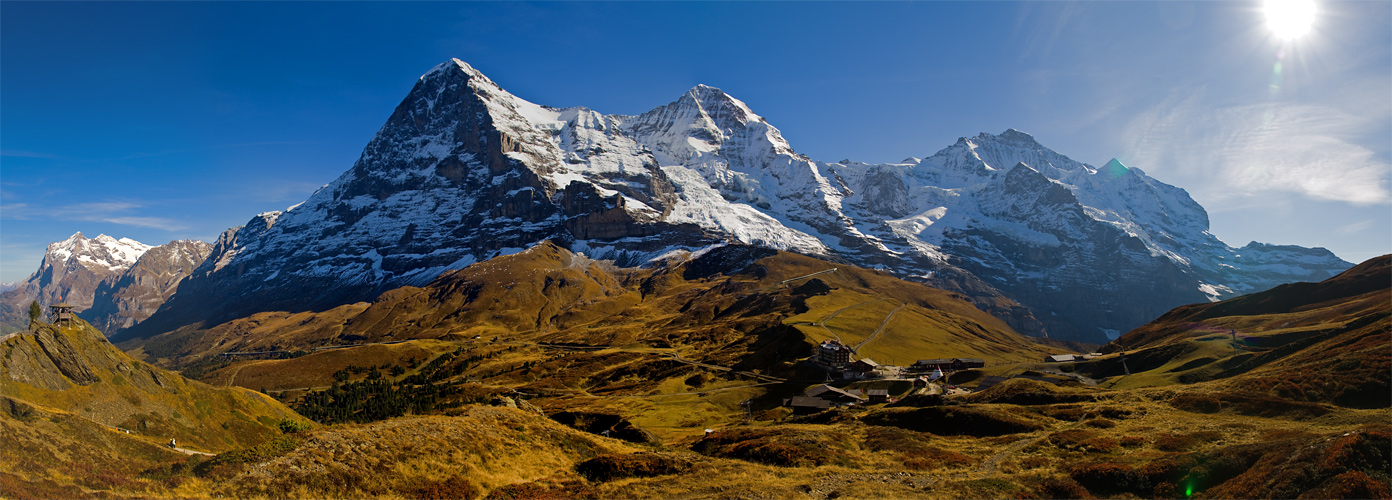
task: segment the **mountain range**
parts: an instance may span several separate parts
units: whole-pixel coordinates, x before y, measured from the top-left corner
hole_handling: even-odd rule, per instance
[[[929,157],[892,164],[817,161],[796,152],[774,126],[722,90],[700,84],[668,104],[639,115],[605,115],[583,107],[551,108],[519,99],[464,62],[451,59],[424,74],[347,172],[288,210],[258,214],[245,225],[225,231],[178,291],[150,319],[128,329],[127,337],[147,336],[200,322],[209,326],[263,311],[318,311],[371,298],[402,285],[424,285],[444,272],[529,247],[543,239],[621,266],[639,265],[678,250],[693,251],[719,243],[738,242],[878,268],[960,294],[1024,334],[1102,343],[1181,304],[1217,300],[1294,281],[1319,281],[1351,266],[1326,250],[1255,243],[1234,249],[1209,232],[1208,213],[1185,192],[1113,160],[1099,168],[1069,159],[1016,130],[967,137]]]
[[[27,328],[30,302],[38,301],[42,306],[66,302],[83,318],[107,336],[150,317],[177,289],[178,283],[206,258],[212,246],[205,242],[193,240],[176,240],[164,245],[152,246],[127,238],[117,239],[103,234],[89,239],[78,232],[64,240],[49,245],[37,271],[24,281],[0,293],[0,334]]]

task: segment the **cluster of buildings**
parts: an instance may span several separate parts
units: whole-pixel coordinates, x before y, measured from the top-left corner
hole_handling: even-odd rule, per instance
[[[829,338],[818,345],[816,353],[809,361],[830,373],[837,374],[844,380],[858,380],[900,375],[902,368],[881,365],[868,357],[852,361],[853,349],[837,340]],[[887,389],[855,390],[845,390],[826,385],[820,385],[809,389],[802,395],[784,400],[784,405],[792,408],[795,415],[816,413],[832,407],[887,402],[889,394]],[[951,358],[947,359],[920,359],[906,369],[917,375],[912,379],[915,389],[927,387],[930,382],[943,377],[945,373],[986,366],[985,360],[977,358]]]
[[[888,389],[878,389],[862,390],[858,389],[846,390],[824,384],[807,389],[802,396],[795,396],[784,401],[785,405],[792,408],[794,415],[803,415],[816,413],[832,407],[837,407],[888,402]]]
[[[851,361],[852,348],[843,344],[839,340],[828,339],[819,344],[817,353],[812,360],[829,372],[840,373],[842,378],[846,380],[860,380],[880,376],[876,372],[883,368],[880,364],[868,358]]]

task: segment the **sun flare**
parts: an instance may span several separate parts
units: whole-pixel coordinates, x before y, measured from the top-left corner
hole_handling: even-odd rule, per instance
[[[1299,38],[1310,31],[1315,17],[1316,7],[1313,0],[1264,0],[1263,11],[1265,15],[1268,27],[1277,38],[1284,40],[1291,40]]]

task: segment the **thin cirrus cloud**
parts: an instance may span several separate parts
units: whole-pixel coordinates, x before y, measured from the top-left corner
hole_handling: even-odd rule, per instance
[[[159,229],[172,232],[185,230],[187,225],[167,218],[134,215],[130,213],[143,207],[139,204],[130,202],[94,202],[54,207],[34,207],[24,203],[17,203],[5,205],[0,208],[3,218],[18,220],[30,220],[42,218],[76,221],[103,222],[129,226]]]
[[[1277,102],[1215,106],[1205,102],[1206,93],[1201,89],[1184,96],[1174,95],[1129,122],[1125,133],[1131,145],[1129,157],[1137,164],[1151,165],[1188,178],[1200,197],[1220,203],[1235,203],[1234,198],[1293,193],[1315,200],[1343,201],[1358,206],[1392,203],[1387,181],[1392,165],[1378,158],[1374,152],[1355,143],[1360,133],[1364,133],[1373,120],[1329,106]]]

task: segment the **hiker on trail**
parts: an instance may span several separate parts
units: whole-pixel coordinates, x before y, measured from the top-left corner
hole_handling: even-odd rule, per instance
[[[176,446],[176,440],[175,438],[171,438],[169,445],[170,448],[175,448]]]

